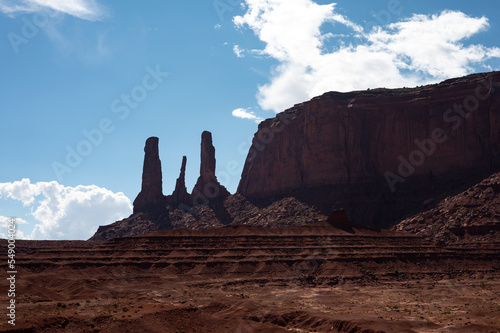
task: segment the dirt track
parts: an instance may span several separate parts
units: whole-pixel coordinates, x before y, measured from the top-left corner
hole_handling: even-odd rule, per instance
[[[499,244],[492,242],[484,244],[437,247],[421,238],[404,233],[351,228],[335,228],[325,222],[296,227],[269,229],[257,227],[230,227],[200,231],[177,230],[156,232],[145,236],[116,239],[102,244],[76,241],[18,241],[17,317],[15,330],[4,321],[0,326],[0,330],[17,332],[305,332],[500,332]],[[6,281],[2,279],[1,286],[5,291]],[[3,304],[8,300],[6,296],[1,298]]]

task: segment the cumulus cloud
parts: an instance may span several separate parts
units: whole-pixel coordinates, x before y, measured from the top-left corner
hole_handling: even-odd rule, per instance
[[[73,16],[81,19],[93,21],[99,20],[106,16],[105,9],[94,0],[5,0],[0,2],[0,11],[11,16],[18,14],[36,12],[49,10]]]
[[[347,91],[371,88],[413,86],[439,81],[447,78],[464,75],[473,72],[477,66],[487,68],[485,62],[492,58],[500,58],[500,48],[480,45],[463,45],[464,40],[490,27],[486,17],[471,17],[461,12],[446,10],[434,15],[415,15],[399,22],[382,27],[375,27],[369,31],[335,11],[336,4],[320,5],[310,0],[246,0],[247,10],[243,16],[234,16],[233,21],[237,28],[248,27],[266,46],[259,52],[280,62],[274,69],[269,83],[258,87],[257,100],[262,109],[279,112],[293,105],[328,91]],[[333,31],[338,25],[351,32],[347,35],[321,32],[326,23]]]
[[[39,195],[41,192],[40,188],[34,184],[31,184],[30,180],[25,178],[20,181],[9,183],[0,183],[0,197],[3,196],[22,202],[24,206],[28,206],[34,203],[35,197]]]
[[[8,227],[9,227],[11,223],[10,224],[11,217],[0,216],[0,238],[4,238],[4,239],[8,238]],[[29,224],[28,222],[21,218],[15,218],[16,232],[16,239],[30,239],[30,236],[25,234],[23,231],[18,229],[17,226],[21,224]]]
[[[0,197],[21,201],[24,205],[32,208],[31,214],[37,222],[28,238],[35,239],[87,239],[93,235],[99,225],[106,225],[129,215],[132,210],[131,202],[122,192],[114,193],[106,189],[93,185],[85,186],[81,185],[74,187],[63,186],[55,181],[31,183],[29,179],[8,183],[0,183]]]
[[[232,114],[233,116],[239,118],[253,120],[257,123],[260,123],[263,119],[255,115],[255,113],[251,111],[249,111],[249,109],[242,108],[238,108],[234,110],[233,109]]]

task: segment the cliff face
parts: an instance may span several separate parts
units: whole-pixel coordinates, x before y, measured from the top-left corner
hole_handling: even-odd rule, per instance
[[[422,201],[446,190],[453,190],[462,185],[476,181],[478,176],[489,173],[500,166],[500,73],[494,72],[450,80],[434,85],[411,89],[383,89],[346,93],[330,92],[298,105],[260,124],[249,152],[237,191],[249,199],[272,201],[291,194],[329,210],[345,207],[353,221],[381,226],[389,225],[420,205]]]

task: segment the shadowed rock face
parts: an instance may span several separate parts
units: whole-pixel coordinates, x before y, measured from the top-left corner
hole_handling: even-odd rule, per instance
[[[389,226],[419,206],[426,199],[477,181],[484,175],[490,174],[500,166],[500,72],[494,72],[445,81],[439,84],[409,89],[379,89],[345,93],[331,92],[295,106],[260,124],[249,152],[237,191],[251,200],[270,201],[292,195],[323,207],[325,213],[334,208],[345,208],[351,220],[355,222],[380,226]]]
[[[142,184],[140,193],[137,196],[133,204],[134,208],[133,213],[146,213],[152,216],[157,216],[165,210],[165,198],[162,192],[162,179],[161,162],[159,158],[158,146],[159,140],[157,137],[151,137],[147,139],[144,150],[145,154],[143,167]]]
[[[207,204],[218,199],[222,199],[228,196],[229,194],[225,187],[219,183],[215,175],[216,162],[215,157],[215,149],[212,142],[212,136],[210,132],[205,131],[202,133],[201,148],[201,154],[200,175],[194,188],[191,194],[193,202],[193,205],[200,205]]]

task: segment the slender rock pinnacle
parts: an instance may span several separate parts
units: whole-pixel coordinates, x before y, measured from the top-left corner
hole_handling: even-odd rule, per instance
[[[144,149],[145,155],[144,160],[141,191],[133,202],[134,210],[133,208],[134,213],[147,213],[153,216],[159,216],[165,209],[165,198],[162,192],[162,179],[161,162],[159,158],[158,145],[159,139],[155,137],[148,138]]]
[[[182,204],[187,205],[191,205],[192,203],[191,197],[186,188],[185,181],[185,173],[187,160],[187,156],[183,156],[181,168],[179,177],[176,182],[176,185],[171,197],[172,204],[175,206],[178,206]]]
[[[212,136],[210,132],[206,131],[202,132],[201,148],[201,152],[200,175],[194,188],[192,193],[193,205],[207,204],[216,199],[228,197],[229,193],[224,186],[219,183],[215,175],[216,164],[215,155],[215,149],[212,142]]]

